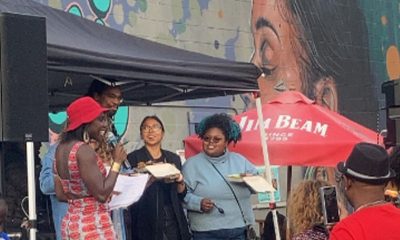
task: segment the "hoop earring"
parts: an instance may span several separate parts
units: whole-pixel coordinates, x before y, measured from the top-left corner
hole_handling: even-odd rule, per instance
[[[83,136],[83,140],[85,143],[89,143],[90,141],[90,137],[87,131],[85,130],[84,129]]]

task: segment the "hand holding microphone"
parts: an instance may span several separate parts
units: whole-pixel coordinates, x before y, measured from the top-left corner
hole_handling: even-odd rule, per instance
[[[131,167],[131,166],[127,160],[127,154],[124,148],[123,149],[123,144],[119,143],[117,138],[110,130],[107,135],[107,142],[113,149],[113,153],[112,153],[114,161],[120,164],[124,164],[126,168],[130,169]]]

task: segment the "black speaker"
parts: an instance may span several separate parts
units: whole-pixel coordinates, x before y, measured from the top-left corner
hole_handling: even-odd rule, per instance
[[[385,95],[386,108],[394,106],[400,106],[400,79],[396,79],[398,80],[392,80],[384,82],[381,87],[382,91]]]
[[[48,141],[48,98],[47,91],[48,87],[47,76],[47,60],[46,27],[45,18],[33,16],[22,15],[7,13],[0,13],[0,89],[1,93],[0,104],[0,141],[15,142],[25,141],[25,134],[32,134],[33,141]]]
[[[387,134],[385,138],[384,137],[384,142],[385,146],[389,147],[390,146],[396,146],[400,145],[400,120],[392,120],[388,118],[386,122],[387,128]]]

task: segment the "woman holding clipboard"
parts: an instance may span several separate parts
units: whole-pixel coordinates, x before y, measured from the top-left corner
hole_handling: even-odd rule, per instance
[[[152,177],[149,181],[148,186],[140,200],[130,207],[132,240],[187,240],[191,238],[186,220],[181,203],[186,194],[186,188],[184,183],[182,174],[178,174],[170,178],[162,180]],[[145,146],[140,149],[128,154],[128,160],[133,168],[141,168],[147,164],[168,163],[175,165],[181,171],[181,166],[180,157],[172,152],[162,149],[161,144],[165,131],[163,124],[157,116],[146,116],[140,125],[140,133]]]

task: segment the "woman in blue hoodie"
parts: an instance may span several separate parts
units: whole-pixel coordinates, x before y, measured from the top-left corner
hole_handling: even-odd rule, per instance
[[[250,201],[251,191],[245,184],[229,182],[226,176],[234,174],[257,174],[256,168],[244,157],[240,154],[228,151],[227,147],[229,143],[239,141],[241,137],[240,127],[231,117],[226,114],[215,114],[202,120],[195,131],[202,140],[202,145],[203,151],[195,156],[187,160],[183,167],[183,173],[185,177],[185,182],[187,186],[187,193],[184,200],[188,213],[188,217],[194,240],[213,239],[245,239],[246,226],[250,225],[254,223],[254,215]]]

